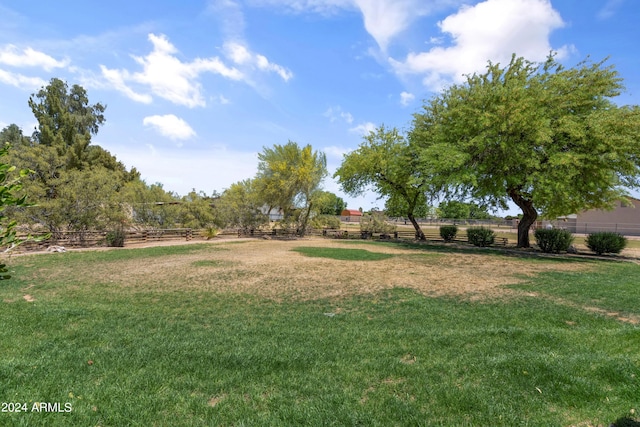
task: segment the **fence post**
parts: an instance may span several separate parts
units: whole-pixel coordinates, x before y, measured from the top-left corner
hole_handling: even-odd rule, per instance
[[[146,243],[148,239],[148,232],[147,230],[143,230],[143,242],[145,242]]]
[[[190,241],[192,238],[192,231],[189,227],[186,231],[186,241]]]

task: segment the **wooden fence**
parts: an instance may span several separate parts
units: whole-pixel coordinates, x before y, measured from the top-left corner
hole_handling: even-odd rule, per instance
[[[70,248],[107,246],[107,231],[85,231],[83,232],[61,232],[39,241],[28,240],[11,251],[22,252],[44,250],[53,244]],[[180,240],[187,241],[204,239],[201,234],[201,230],[186,228],[177,228],[173,229],[157,229],[124,231],[124,245],[140,244],[173,240]],[[357,230],[314,229],[304,234],[308,236],[318,236],[342,239],[411,240],[416,239],[415,231],[411,230],[403,230],[385,234],[364,232]],[[223,230],[217,236],[228,236],[281,239],[293,238],[298,235],[297,230],[269,229],[265,230],[255,229],[239,229],[237,230]],[[443,241],[438,230],[430,229],[424,229],[425,237],[431,241]],[[459,233],[453,241],[459,243],[467,243],[467,236],[463,233]],[[508,242],[506,238],[495,238],[495,245],[507,246]],[[23,235],[17,237],[24,238],[28,237]]]
[[[65,232],[53,233],[48,239],[42,239],[43,235],[32,235],[38,240],[28,240],[17,247],[13,251],[32,251],[43,250],[52,245],[57,245],[71,248],[107,246],[107,231],[84,231],[80,232],[70,231]],[[124,245],[132,244],[173,240],[182,240],[189,241],[200,236],[199,231],[188,228],[178,228],[174,229],[160,229],[142,230],[124,231]],[[26,239],[27,235],[18,235],[19,238]]]

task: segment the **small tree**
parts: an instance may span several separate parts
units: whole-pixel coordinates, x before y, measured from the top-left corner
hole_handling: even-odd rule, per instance
[[[417,221],[415,216],[420,206],[426,206],[427,195],[432,196],[437,192],[428,175],[419,171],[420,160],[415,147],[411,139],[406,139],[396,128],[390,129],[381,126],[374,132],[370,132],[358,148],[345,156],[341,165],[334,174],[344,191],[349,195],[356,196],[363,194],[367,189],[371,188],[382,197],[388,197],[397,214],[397,207],[402,207],[404,211],[402,216],[406,216],[411,222],[419,239],[426,240],[425,235]]]
[[[360,228],[361,232],[366,233],[378,233],[387,234],[392,233],[396,230],[396,226],[388,223],[386,217],[383,213],[379,212],[373,212],[370,214],[366,214],[361,218],[360,223]]]
[[[316,195],[323,180],[327,176],[326,156],[323,152],[313,151],[312,146],[308,145],[301,147],[295,142],[291,141],[284,145],[276,145],[272,148],[264,148],[263,152],[258,154],[258,172],[252,183],[259,200],[270,209],[276,207],[281,208],[284,214],[284,223],[291,223],[292,218],[297,215],[298,229],[301,235],[305,233],[314,205]]]

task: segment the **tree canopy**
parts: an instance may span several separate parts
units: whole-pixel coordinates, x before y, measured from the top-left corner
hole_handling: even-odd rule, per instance
[[[255,180],[256,190],[263,202],[270,208],[281,208],[284,214],[285,220],[292,216],[296,208],[302,209],[299,231],[304,234],[314,203],[314,197],[327,173],[325,153],[312,150],[311,144],[301,147],[295,142],[290,141],[284,145],[275,145],[271,148],[264,148],[262,153],[258,154],[259,161],[257,174]]]
[[[506,208],[507,201],[512,200],[524,212],[518,231],[518,247],[529,247],[529,229],[540,213],[548,218],[592,208],[609,208],[617,200],[627,195],[627,188],[637,186],[640,173],[640,111],[638,107],[617,106],[612,100],[623,88],[620,77],[613,67],[601,62],[583,62],[574,68],[565,69],[551,57],[543,64],[536,64],[514,56],[507,66],[489,63],[485,73],[468,75],[465,83],[452,86],[425,103],[422,112],[415,115],[411,137],[421,148],[421,159],[425,171],[447,186],[450,193],[479,200],[488,206]]]
[[[415,146],[402,135],[396,128],[388,129],[383,124],[374,132],[369,133],[359,147],[345,156],[341,165],[334,174],[342,188],[348,194],[354,196],[360,195],[370,188],[381,196],[392,200],[394,206],[401,206],[405,209],[403,214],[409,218],[416,231],[417,237],[424,240],[425,236],[415,218],[416,209],[420,206],[426,205],[426,196],[434,194],[429,175],[422,172],[419,167],[419,156]]]
[[[315,209],[319,215],[341,215],[341,213],[347,206],[344,200],[333,193],[328,191],[321,190],[317,190],[312,196],[315,202]]]
[[[475,203],[468,203],[455,200],[440,202],[438,209],[440,217],[448,219],[488,219],[492,216],[487,211],[487,210],[479,206]]]
[[[255,180],[248,179],[233,184],[223,192],[219,199],[215,203],[215,207],[217,214],[225,225],[247,229],[259,227],[269,221],[269,217],[262,212],[262,204],[257,193]]]

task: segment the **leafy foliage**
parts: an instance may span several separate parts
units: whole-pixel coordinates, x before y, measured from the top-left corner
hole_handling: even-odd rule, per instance
[[[315,229],[321,229],[325,228],[332,229],[340,229],[341,225],[340,219],[333,215],[319,215],[314,217],[311,221],[311,227]]]
[[[129,171],[107,151],[98,146],[91,145],[91,137],[96,134],[105,120],[104,115],[105,107],[100,104],[89,104],[86,92],[81,86],[75,85],[69,88],[66,83],[58,79],[52,79],[48,85],[30,97],[29,104],[38,123],[32,138],[24,137],[16,125],[10,125],[2,131],[2,136],[10,138],[16,145],[16,150],[11,153],[11,161],[21,168],[32,171],[23,181],[23,190],[36,205],[27,209],[16,209],[11,212],[19,222],[37,229],[45,229],[55,234],[66,230],[83,232],[90,228],[103,229],[123,222],[126,215],[121,205],[120,194],[126,184],[139,179],[139,173],[134,169]]]
[[[206,238],[206,240],[209,240],[216,237],[219,233],[219,229],[215,227],[206,227],[202,232],[202,236]]]
[[[456,236],[458,231],[458,227],[454,225],[444,225],[439,228],[439,232],[440,236],[444,239],[445,242],[450,242],[454,240]]]
[[[627,239],[618,233],[610,232],[596,232],[588,235],[585,242],[588,248],[597,254],[600,255],[608,253],[618,254],[627,246]]]
[[[321,183],[327,174],[326,163],[326,154],[312,150],[311,144],[300,148],[297,143],[290,141],[284,145],[276,145],[272,148],[264,148],[263,152],[258,154],[259,161],[255,184],[256,192],[261,202],[271,208],[280,208],[284,212],[284,222],[290,222],[297,208],[302,209],[303,213],[298,216],[300,223],[297,228],[304,234],[315,201],[314,198]]]
[[[123,247],[125,240],[125,235],[124,231],[120,228],[118,229],[112,230],[107,233],[105,237],[106,242],[107,246],[112,247]]]
[[[245,180],[232,184],[215,203],[215,207],[218,216],[223,224],[228,227],[251,228],[256,228],[268,223],[269,217],[261,211],[262,204],[257,193],[255,180]]]
[[[318,214],[323,215],[340,215],[343,210],[346,209],[346,204],[344,200],[333,193],[328,191],[318,190],[313,194],[315,210]]]
[[[455,219],[488,219],[492,216],[487,211],[487,210],[474,203],[467,203],[454,200],[441,202],[438,208],[440,218]]]
[[[473,244],[474,246],[485,247],[489,246],[493,244],[495,240],[495,235],[494,231],[488,228],[482,227],[468,227],[467,230],[467,235],[469,243]]]
[[[394,213],[398,213],[396,208],[401,206],[406,209],[402,216],[407,216],[416,230],[416,234],[424,240],[424,234],[415,219],[416,207],[426,205],[426,195],[434,192],[427,175],[419,173],[417,152],[411,141],[406,140],[396,128],[390,129],[380,126],[377,130],[364,137],[364,141],[360,145],[357,150],[351,152],[345,156],[341,165],[334,175],[346,193],[354,196],[361,195],[370,187],[381,196],[390,198]]]
[[[452,86],[427,102],[422,113],[415,115],[411,138],[422,147],[421,157],[426,173],[433,174],[435,180],[447,185],[450,192],[481,201],[489,207],[504,207],[511,200],[524,211],[518,230],[518,246],[529,247],[529,228],[540,213],[547,217],[564,215],[591,208],[606,208],[626,194],[625,187],[638,186],[640,174],[640,107],[619,107],[610,100],[622,91],[621,79],[613,67],[600,63],[583,62],[574,68],[565,69],[551,57],[544,64],[535,64],[514,56],[507,66],[489,63],[486,73],[469,75],[464,84]]]
[[[534,233],[537,244],[544,253],[555,253],[566,252],[573,242],[574,238],[570,231],[561,229],[536,229]]]
[[[405,198],[395,193],[386,200],[384,209],[387,216],[395,218],[405,218],[409,209],[409,206]],[[417,218],[426,218],[435,214],[435,209],[431,207],[427,204],[426,195],[421,194],[413,211],[413,215]]]
[[[8,220],[5,210],[10,206],[26,206],[26,196],[19,197],[14,194],[22,187],[18,179],[10,179],[9,175],[16,167],[5,163],[3,158],[7,156],[10,147],[7,143],[4,147],[0,148],[0,247],[3,247],[20,243],[16,238],[15,228],[16,224],[16,220]],[[5,264],[0,263],[0,280],[6,280],[10,278]],[[20,178],[25,176],[30,172],[23,169],[20,173]]]
[[[379,212],[371,212],[373,213],[365,214],[360,220],[360,228],[361,232],[376,233],[382,233],[387,234],[392,233],[396,230],[396,226],[387,222],[387,218],[383,213]]]

